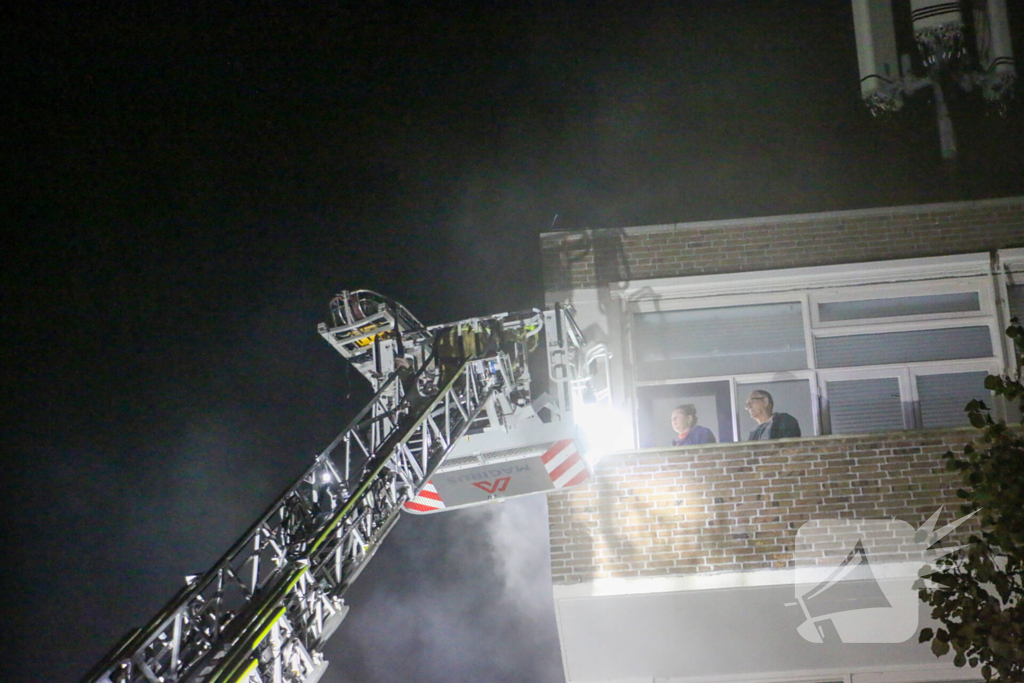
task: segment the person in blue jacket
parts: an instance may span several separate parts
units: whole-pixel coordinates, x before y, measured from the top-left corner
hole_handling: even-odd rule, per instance
[[[676,446],[715,443],[716,439],[711,430],[697,424],[697,414],[694,404],[682,404],[673,409],[671,417],[672,425],[679,437],[673,440],[672,445]]]

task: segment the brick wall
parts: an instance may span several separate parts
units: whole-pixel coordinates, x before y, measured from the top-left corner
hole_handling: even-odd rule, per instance
[[[796,532],[805,521],[823,518],[896,518],[918,527],[941,505],[947,506],[938,524],[950,523],[959,510],[956,477],[945,471],[942,453],[960,448],[977,433],[969,428],[853,436],[836,436],[630,452],[603,460],[590,484],[548,496],[553,582],[558,585],[601,578],[659,576],[792,567]]]
[[[778,217],[677,224],[631,228],[542,234],[541,242],[546,291],[593,286],[610,282],[655,278],[774,269],[968,253],[1024,246],[1024,197],[1004,199]]]

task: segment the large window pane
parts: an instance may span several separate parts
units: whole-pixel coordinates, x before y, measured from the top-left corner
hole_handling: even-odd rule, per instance
[[[639,380],[652,380],[802,369],[807,367],[802,311],[800,302],[647,313],[635,315],[634,344]]]
[[[851,434],[904,429],[902,405],[898,378],[892,377],[872,379],[835,381],[827,382],[827,395],[832,434]]]
[[[671,412],[679,404],[693,404],[697,412],[698,424],[709,428],[720,442],[733,441],[732,416],[728,381],[719,381],[665,386],[641,387],[638,391],[640,448],[667,447],[677,435],[671,425]]]
[[[927,295],[821,303],[818,307],[819,319],[823,322],[827,322],[918,315],[980,311],[980,300],[977,292]]]
[[[818,366],[824,368],[848,367],[855,366],[988,357],[993,356],[989,327],[979,326],[915,331],[882,333],[820,338],[816,340],[816,355]]]
[[[758,426],[745,408],[744,403],[751,392],[756,389],[766,391],[772,396],[775,412],[787,413],[796,418],[799,424],[802,436],[814,436],[814,427],[809,380],[787,380],[780,381],[743,384],[737,383],[737,403],[735,409],[739,417],[738,423],[741,440],[747,440],[751,431]]]
[[[984,389],[985,372],[962,373],[917,376],[917,386],[923,427],[968,426],[969,422],[964,407],[972,399],[984,400],[990,408],[993,404],[990,392]]]

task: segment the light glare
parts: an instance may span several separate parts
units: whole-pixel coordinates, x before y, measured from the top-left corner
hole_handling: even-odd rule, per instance
[[[630,447],[630,432],[627,421],[620,411],[606,404],[596,403],[581,403],[576,410],[576,423],[579,437],[578,444],[585,459],[592,469],[603,456]]]

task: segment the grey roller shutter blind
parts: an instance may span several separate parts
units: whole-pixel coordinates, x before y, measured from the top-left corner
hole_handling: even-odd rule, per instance
[[[826,386],[832,434],[851,434],[871,432],[900,430],[904,428],[902,406],[898,378],[870,379],[827,382]]]
[[[980,301],[978,292],[955,293],[859,300],[838,302],[824,302],[818,305],[819,319],[823,322],[933,314],[980,311]]]
[[[824,368],[851,367],[855,366],[992,357],[992,348],[990,332],[988,326],[966,327],[913,331],[881,333],[819,338],[815,341],[818,366]]]
[[[1008,305],[1011,319],[1016,317],[1020,324],[1024,324],[1024,284],[1012,285],[1008,287]],[[1018,349],[1020,349],[1020,343],[1015,343]]]
[[[969,372],[935,375],[917,376],[917,385],[922,423],[922,427],[967,426],[969,422],[964,407],[972,399],[984,400],[988,406],[992,406],[991,394],[984,387],[985,372]]]
[[[802,369],[807,367],[802,308],[799,302],[635,314],[633,339],[638,376],[641,380],[672,379]]]
[[[1024,285],[1013,285],[1008,287],[1008,303],[1011,317],[1016,317],[1024,324]]]

